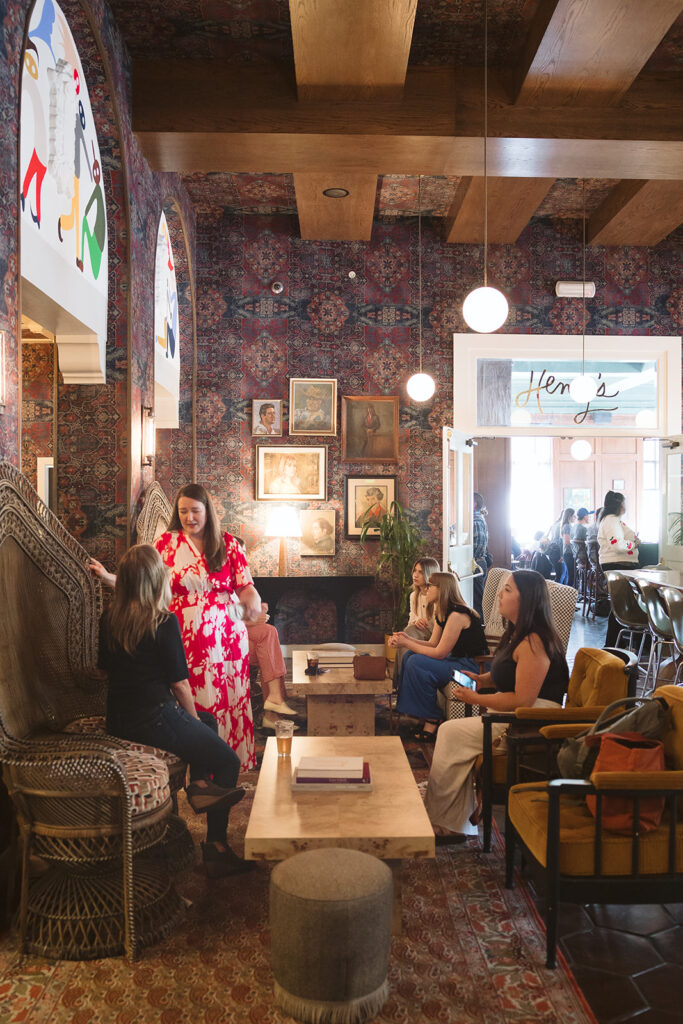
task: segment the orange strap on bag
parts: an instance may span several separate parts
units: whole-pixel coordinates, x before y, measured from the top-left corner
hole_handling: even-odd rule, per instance
[[[644,772],[665,770],[664,748],[660,741],[649,739],[638,733],[604,733],[601,737],[600,748],[594,767],[593,772]],[[631,835],[634,821],[634,800],[630,797],[602,797],[602,823],[606,830]],[[644,833],[655,830],[660,824],[664,808],[664,797],[647,797],[639,801],[640,831]],[[591,795],[586,797],[587,806],[595,817],[597,798]]]

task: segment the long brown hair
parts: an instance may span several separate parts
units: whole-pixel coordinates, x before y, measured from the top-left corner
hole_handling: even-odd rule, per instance
[[[519,644],[531,634],[536,634],[542,642],[545,651],[550,660],[558,659],[566,663],[563,646],[552,621],[552,613],[547,582],[541,574],[533,570],[525,570],[512,571],[511,576],[520,594],[519,611],[516,623],[509,623],[501,639],[499,649],[503,651],[509,649],[514,651]]]
[[[425,582],[425,585],[429,585],[431,577],[434,573],[440,572],[440,566],[438,561],[431,557],[426,556],[423,558],[417,559],[413,566],[413,573],[418,565],[421,566]],[[426,607],[427,616],[431,619],[433,615],[434,603],[429,603]],[[417,585],[413,585],[413,592],[415,595],[416,607],[417,609],[417,599],[421,590]]]
[[[127,654],[132,654],[147,636],[154,637],[159,624],[168,617],[171,594],[166,567],[156,549],[150,544],[140,544],[132,547],[125,553],[118,567],[113,599],[107,614],[107,633],[110,647],[121,647]]]
[[[430,577],[430,584],[439,588],[439,598],[437,604],[438,615],[443,620],[457,607],[465,607],[473,618],[480,618],[479,614],[467,604],[460,590],[458,581],[452,573],[444,572],[433,572]]]
[[[179,500],[184,497],[200,502],[204,505],[206,512],[206,519],[203,538],[204,553],[210,572],[217,572],[224,566],[227,559],[226,546],[215,509],[208,493],[202,485],[195,483],[191,483],[180,488],[176,495],[172,514],[168,530],[182,532],[178,511]]]

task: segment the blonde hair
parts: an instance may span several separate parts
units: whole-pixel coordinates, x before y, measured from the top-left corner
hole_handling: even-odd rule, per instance
[[[428,585],[433,574],[440,572],[440,566],[437,560],[431,557],[418,558],[413,565],[413,573],[417,566],[421,566],[426,586]],[[433,615],[434,603],[430,602],[426,608],[428,616],[431,619]],[[414,584],[413,589],[416,603],[421,588]]]
[[[119,564],[113,598],[107,617],[107,629],[110,647],[118,646],[131,655],[147,636],[154,637],[159,624],[168,617],[171,592],[166,569],[158,551],[150,544],[140,544],[132,547],[125,553]]]
[[[458,581],[453,574],[446,572],[432,572],[430,578],[430,584],[439,588],[439,597],[437,605],[440,618],[445,619],[456,606],[467,608],[471,615],[476,618],[480,618],[479,614],[466,603],[460,590]]]

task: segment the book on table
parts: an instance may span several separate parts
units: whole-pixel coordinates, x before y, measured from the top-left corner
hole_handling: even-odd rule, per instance
[[[328,756],[329,757],[302,756],[298,763],[297,770],[299,778],[359,780],[363,777],[363,757],[358,757]]]
[[[369,763],[362,761],[362,771],[360,776],[326,776],[322,775],[317,777],[301,776],[299,766],[295,768],[292,775],[291,786],[292,792],[333,792],[344,791],[371,792],[373,788]]]

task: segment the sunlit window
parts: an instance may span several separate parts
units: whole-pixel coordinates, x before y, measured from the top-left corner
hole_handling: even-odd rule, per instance
[[[657,542],[659,538],[659,530],[661,502],[659,463],[659,452],[660,440],[655,438],[646,438],[643,442],[643,485],[641,499],[642,514],[640,519],[638,532],[642,540],[648,542]]]
[[[511,437],[511,465],[510,520],[512,535],[522,548],[531,547],[535,533],[540,530],[545,533],[555,518],[553,479],[553,438]]]

